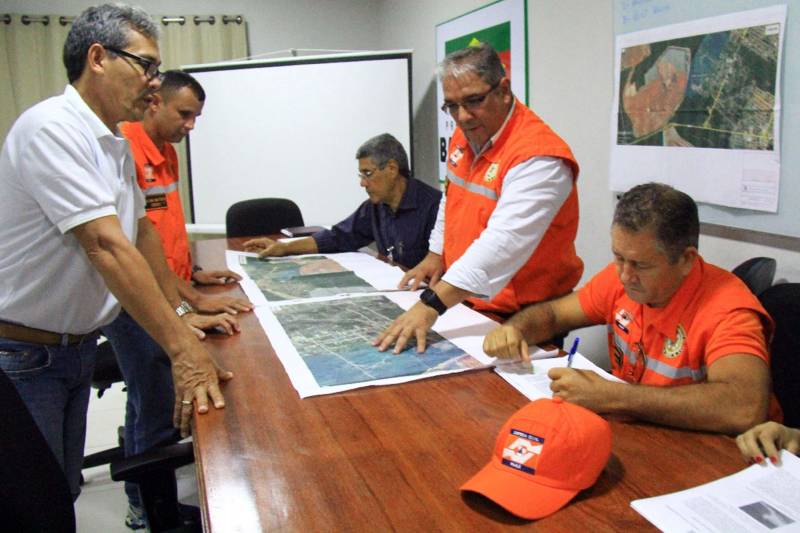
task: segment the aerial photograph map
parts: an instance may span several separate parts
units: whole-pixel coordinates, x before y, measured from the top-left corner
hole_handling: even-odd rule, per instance
[[[337,295],[348,293],[371,292],[375,290],[370,284],[332,259],[321,256],[315,256],[280,259],[271,258],[267,260],[246,256],[240,256],[241,266],[262,292],[268,301],[280,301]]]
[[[393,320],[403,312],[402,308],[384,296],[377,295],[344,299],[275,306],[272,310],[294,346],[320,386],[333,386],[410,375],[421,375],[438,371],[478,368],[485,365],[433,331],[428,332],[426,352],[417,355],[415,339],[401,354],[396,355],[390,350],[381,353],[370,343]]]
[[[780,28],[778,24],[768,24],[667,40],[624,48],[620,54],[620,84],[617,145],[636,145],[759,150],[774,150],[775,105]]]

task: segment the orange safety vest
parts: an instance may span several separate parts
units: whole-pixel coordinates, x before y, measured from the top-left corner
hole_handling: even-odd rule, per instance
[[[169,143],[165,143],[163,151],[159,151],[145,130],[141,122],[121,124],[120,130],[130,143],[135,163],[138,183],[145,196],[147,215],[160,236],[168,265],[182,279],[189,281],[192,276],[192,262],[178,186],[178,160],[174,147]]]
[[[443,259],[446,270],[461,257],[487,226],[489,219],[497,204],[505,175],[510,169],[537,156],[561,157],[569,166],[573,174],[572,190],[529,259],[498,294],[489,302],[474,298],[468,299],[476,310],[506,313],[515,312],[525,305],[563,295],[572,291],[583,273],[583,262],[577,255],[574,244],[579,218],[577,190],[575,184],[579,170],[579,166],[568,145],[528,108],[516,99],[514,111],[493,145],[475,160],[473,151],[460,128],[456,129],[451,140],[448,161]]]

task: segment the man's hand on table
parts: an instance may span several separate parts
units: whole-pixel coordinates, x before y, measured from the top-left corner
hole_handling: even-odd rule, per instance
[[[246,300],[239,298],[227,296],[218,296],[201,294],[192,300],[192,304],[200,313],[226,313],[235,315],[241,312],[251,312],[254,307],[252,303]]]
[[[530,356],[528,350],[528,345],[523,334],[519,329],[512,325],[505,324],[498,327],[491,331],[485,338],[483,344],[483,349],[486,354],[498,358],[520,360],[526,363],[530,364]]]
[[[398,354],[403,350],[410,339],[415,337],[417,342],[417,353],[425,352],[427,333],[438,317],[437,311],[419,301],[407,311],[394,320],[373,342],[373,346],[378,346],[379,351],[385,351],[394,343],[394,353]]]
[[[211,270],[207,271],[203,270],[198,270],[192,274],[192,280],[198,284],[203,285],[222,285],[234,283],[241,281],[242,277],[238,274],[230,270]]]
[[[287,244],[265,237],[264,237],[247,240],[243,245],[245,251],[258,253],[259,257],[280,257],[289,255],[289,249]]]
[[[198,413],[203,414],[209,411],[209,398],[215,407],[220,409],[225,407],[224,398],[219,386],[220,381],[229,381],[234,376],[231,372],[221,369],[202,345],[195,340],[187,349],[174,355],[172,359],[171,366],[175,391],[175,401],[173,423],[180,430],[182,438],[188,436],[191,431],[190,425],[195,405]]]
[[[399,283],[397,287],[401,289],[408,288],[413,291],[418,289],[422,283],[426,282],[430,288],[434,287],[439,280],[443,272],[443,264],[441,256],[437,254],[429,252],[424,259],[413,268],[407,271]]]
[[[605,412],[603,403],[610,398],[608,387],[620,386],[620,384],[611,382],[601,377],[593,371],[568,368],[553,368],[548,371],[548,376],[551,380],[550,388],[554,396],[560,397],[565,400],[599,413]]]
[[[204,339],[206,335],[204,330],[216,329],[229,335],[233,334],[240,331],[240,327],[235,317],[227,313],[221,313],[212,315],[208,315],[195,313],[187,313],[181,317],[184,322],[200,340]]]

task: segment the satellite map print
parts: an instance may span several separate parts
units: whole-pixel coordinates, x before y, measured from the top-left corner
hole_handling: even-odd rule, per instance
[[[272,310],[294,346],[320,386],[333,386],[403,376],[424,374],[439,371],[478,368],[483,366],[480,362],[435,332],[428,332],[426,352],[417,355],[415,341],[400,354],[396,355],[390,351],[380,352],[370,342],[393,320],[403,312],[402,308],[384,296],[366,296],[346,299],[275,306]]]
[[[774,150],[774,120],[779,42],[779,24],[769,24],[674,39],[629,47],[622,50],[620,62],[618,133],[616,144],[762,150]]]
[[[375,290],[371,285],[332,259],[320,256],[301,257],[288,259],[276,259],[262,260],[254,257],[240,256],[241,266],[262,292],[269,302],[337,295],[341,294],[371,292]]]

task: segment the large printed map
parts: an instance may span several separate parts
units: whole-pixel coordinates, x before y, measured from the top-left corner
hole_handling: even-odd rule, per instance
[[[774,150],[774,129],[780,24],[767,24],[643,44],[622,49],[620,60],[620,86],[617,144],[622,145],[673,146],[729,149]]]
[[[428,333],[426,353],[416,354],[416,342],[397,356],[390,351],[380,352],[370,343],[388,324],[403,312],[402,308],[382,295],[377,295],[346,299],[273,306],[272,310],[302,359],[320,386],[332,386],[409,375],[423,375],[438,371],[478,368],[485,365],[433,331]]]
[[[371,285],[332,259],[320,256],[294,257],[296,258],[262,260],[255,257],[241,256],[239,260],[241,266],[262,292],[268,301],[282,301],[296,299],[338,295],[348,293],[371,292],[375,290]]]

